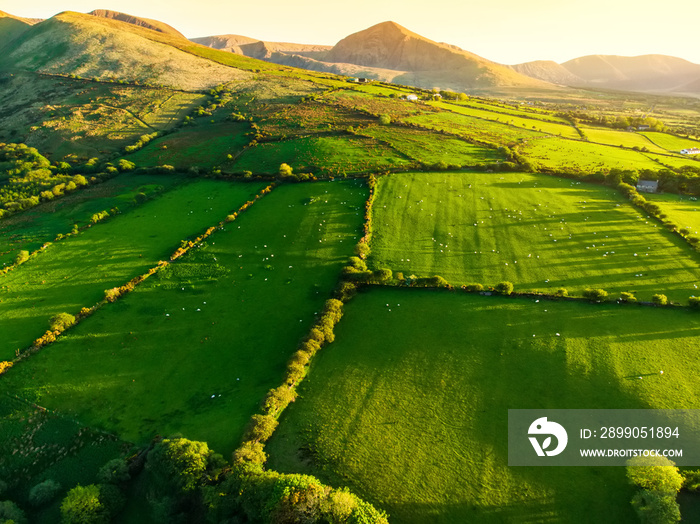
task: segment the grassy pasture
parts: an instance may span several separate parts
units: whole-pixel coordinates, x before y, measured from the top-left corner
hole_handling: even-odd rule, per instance
[[[181,434],[187,438],[206,441],[218,452],[229,453],[238,445],[244,427],[269,388],[280,385],[285,364],[334,287],[339,272],[359,237],[367,189],[362,181],[282,185],[207,240],[206,246],[189,254],[127,296],[90,317],[55,344],[9,370],[0,383],[1,388],[76,417],[83,422],[116,432],[125,439],[144,444],[156,435]]]
[[[266,73],[261,73],[251,80],[230,84],[229,88],[233,91],[234,99],[226,106],[258,119],[271,116],[290,105],[299,103],[302,97],[323,94],[324,88],[310,81],[288,76],[282,76]]]
[[[517,291],[555,292],[560,287],[567,288],[570,294],[580,295],[586,287],[607,289],[613,295],[623,291],[636,292],[639,300],[650,300],[653,294],[664,293],[671,299],[685,303],[700,284],[700,259],[685,242],[636,210],[617,192],[609,188],[541,175],[514,173],[408,173],[380,178],[373,210],[372,265],[419,276],[441,275],[453,284],[478,283],[493,285],[505,280],[513,282]]]
[[[577,139],[581,138],[577,130],[569,122],[556,122],[546,121],[538,118],[537,115],[531,114],[526,117],[513,115],[512,112],[505,114],[500,112],[480,109],[468,106],[442,102],[432,102],[431,105],[452,112],[468,116],[507,124],[515,127],[535,130],[549,134],[562,136],[566,138]]]
[[[666,133],[654,132],[644,132],[639,134],[641,134],[660,147],[673,152],[679,152],[680,150],[695,147],[700,147],[700,141],[680,137]]]
[[[409,123],[414,123],[422,126],[475,140],[479,140],[501,146],[510,145],[524,139],[531,139],[546,136],[542,133],[525,128],[520,128],[502,123],[494,122],[455,113],[442,112],[408,117],[403,120]]]
[[[259,125],[263,132],[276,137],[287,137],[318,132],[318,133],[344,130],[349,127],[366,126],[376,122],[376,119],[365,114],[339,107],[335,107],[315,102],[309,102],[290,105],[278,112],[262,120]]]
[[[689,196],[666,193],[668,194],[645,194],[644,198],[657,204],[661,207],[663,213],[667,215],[669,219],[681,228],[687,228],[694,237],[700,235],[700,202],[691,200]]]
[[[684,167],[693,167],[700,170],[700,161],[693,159],[693,156],[665,155],[646,154],[644,155],[657,162],[658,165],[657,170],[659,167],[666,166],[675,169],[680,169]]]
[[[581,125],[580,127],[591,142],[615,146],[647,148],[650,151],[660,153],[666,153],[667,151],[655,144],[645,136],[639,133],[626,131],[621,131],[600,127],[591,127]]]
[[[318,175],[322,172],[336,174],[362,172],[373,169],[388,169],[409,166],[411,162],[400,153],[371,138],[338,136],[322,136],[318,137],[305,137],[275,142],[261,143],[243,152],[234,163],[233,168],[236,172],[249,171],[258,174],[276,174],[281,163],[287,163],[297,172],[311,171]]]
[[[548,467],[507,467],[507,410],[531,408],[700,408],[700,370],[696,340],[700,330],[700,317],[693,312],[634,307],[529,300],[383,288],[359,294],[345,309],[345,315],[336,329],[336,342],[320,352],[300,390],[300,399],[288,408],[266,450],[271,454],[267,466],[280,471],[310,473],[334,485],[346,486],[389,512],[392,523],[508,522],[638,522],[629,502],[634,492],[622,468]]]
[[[504,156],[496,150],[474,145],[468,142],[440,134],[432,133],[421,130],[396,126],[381,126],[378,125],[363,129],[358,133],[388,142],[395,149],[415,160],[427,164],[434,164],[442,161],[454,165],[469,165],[469,166],[494,163],[500,160],[504,160]]]
[[[104,297],[104,290],[121,285],[166,258],[178,247],[181,240],[194,235],[223,219],[229,211],[236,209],[260,188],[261,184],[237,184],[204,180],[199,180],[179,187],[139,207],[51,246],[43,253],[0,278],[0,359],[12,359],[17,349],[23,349],[48,329],[48,321],[51,316],[63,312],[75,314],[83,307],[90,307]]]
[[[179,169],[183,169],[193,166],[209,168],[230,163],[228,155],[234,156],[241,152],[253,137],[247,135],[251,128],[248,123],[225,122],[221,123],[198,125],[186,127],[179,131],[154,140],[141,149],[126,158],[139,166],[172,165]]]
[[[453,103],[463,106],[509,114],[516,116],[533,117],[543,121],[556,122],[570,125],[569,121],[563,118],[556,116],[550,111],[546,109],[534,107],[530,107],[524,108],[522,105],[517,108],[512,105],[503,103],[493,100],[481,100],[474,98],[469,98],[465,101],[450,101]]]
[[[408,101],[375,96],[371,94],[362,92],[352,89],[336,91],[324,95],[323,100],[331,104],[355,111],[362,110],[375,115],[387,114],[393,119],[403,119],[409,116],[421,114],[427,112],[435,112],[432,108],[427,105]]]
[[[0,221],[0,264],[11,264],[20,250],[34,251],[46,242],[53,242],[57,235],[69,233],[75,224],[81,227],[89,224],[93,214],[118,207],[123,213],[137,204],[136,199],[141,192],[148,197],[169,189],[183,182],[185,178],[180,176],[142,175],[123,174],[117,177],[96,185],[82,189],[66,196],[50,201]]]
[[[635,151],[581,141],[565,140],[551,137],[543,140],[532,140],[520,147],[520,152],[534,164],[542,168],[555,170],[565,168],[572,168],[588,172],[603,169],[619,168],[626,169],[659,169],[661,166],[643,154]]]

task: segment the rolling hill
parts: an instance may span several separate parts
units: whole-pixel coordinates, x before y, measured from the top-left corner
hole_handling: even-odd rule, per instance
[[[245,72],[219,64],[188,52],[188,47],[197,46],[179,36],[164,33],[115,19],[72,12],[64,12],[29,28],[5,47],[0,63],[0,71],[25,71],[78,76],[106,80],[148,83],[162,85],[187,90],[199,90],[248,76]]]
[[[32,25],[36,24],[40,20],[22,18],[11,15],[0,10],[0,47],[3,47],[29,29]]]
[[[583,85],[585,81],[568,70],[563,66],[553,61],[541,60],[535,61],[509,66],[519,73],[534,78],[557,84],[572,86]]]
[[[149,29],[178,37],[185,38],[181,33],[171,26],[160,21],[138,17],[115,11],[102,9],[94,10],[88,14],[95,16],[124,22]]]

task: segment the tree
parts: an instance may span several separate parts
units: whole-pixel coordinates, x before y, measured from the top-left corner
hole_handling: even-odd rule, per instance
[[[556,296],[561,297],[568,297],[568,291],[567,289],[562,287],[562,288],[557,289],[557,290],[555,293]]]
[[[689,306],[693,308],[699,308],[700,306],[700,297],[699,297],[691,296],[693,297],[689,297],[688,302],[689,302]]]
[[[287,164],[286,163],[282,163],[279,167],[279,171],[278,171],[280,179],[285,179],[292,176],[293,172],[293,168]]]
[[[385,282],[391,279],[393,275],[392,271],[387,268],[382,268],[374,271],[373,275],[376,280],[380,282]]]
[[[97,477],[101,482],[109,484],[122,484],[130,480],[129,467],[126,461],[120,458],[116,458],[107,462],[106,464],[99,469]]]
[[[0,501],[0,523],[26,524],[27,521],[24,513],[17,505],[10,501]]]
[[[29,493],[29,503],[33,506],[41,506],[50,502],[53,500],[61,489],[61,485],[57,482],[51,479],[49,479],[32,487]]]
[[[643,489],[667,493],[674,495],[680,490],[683,484],[683,478],[674,462],[663,456],[638,456],[629,460],[626,470],[628,479],[631,483]]]
[[[656,294],[652,296],[652,301],[655,305],[660,306],[666,305],[668,304],[668,300],[666,295],[662,294]]]
[[[50,329],[53,331],[57,331],[62,332],[68,328],[75,324],[76,320],[74,316],[68,313],[63,312],[55,315],[49,320]]]
[[[69,491],[62,503],[60,508],[63,524],[106,524],[108,521],[108,515],[103,505],[100,500],[100,490],[97,485],[93,485],[83,486],[79,485]]]
[[[175,494],[180,493],[184,494],[195,490],[203,479],[206,473],[209,460],[213,453],[205,442],[192,441],[182,438],[176,439],[165,439],[155,445],[148,455],[146,467],[156,479],[156,483],[161,486],[167,491]]]
[[[507,281],[503,281],[503,282],[498,283],[495,288],[496,292],[502,295],[507,295],[505,296],[512,294],[514,287],[514,286],[511,282]]]
[[[607,291],[600,289],[593,289],[589,288],[584,290],[583,295],[586,298],[592,301],[599,302],[605,301],[607,299],[608,295]]]
[[[640,520],[644,524],[669,524],[679,522],[681,518],[680,508],[676,501],[675,495],[671,495],[661,492],[645,490],[640,490],[633,498],[631,503],[636,512]]]
[[[383,114],[379,116],[379,123],[382,125],[389,125],[391,122],[391,117],[387,114]]]

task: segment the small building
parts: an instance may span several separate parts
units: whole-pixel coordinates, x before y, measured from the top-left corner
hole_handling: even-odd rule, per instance
[[[359,78],[358,77],[357,82],[363,84],[367,84],[371,82],[372,81],[366,78]]]
[[[411,101],[418,101],[418,96],[414,94],[410,94],[406,96],[406,100]]]
[[[648,125],[639,125],[637,128],[637,130],[641,131],[645,131],[650,129],[650,126]]]
[[[659,182],[657,181],[643,180],[639,180],[636,187],[637,191],[641,192],[650,193],[657,193],[658,191]]]
[[[693,155],[700,154],[700,149],[698,148],[687,148],[689,149],[684,149],[680,151],[681,154],[688,155]]]

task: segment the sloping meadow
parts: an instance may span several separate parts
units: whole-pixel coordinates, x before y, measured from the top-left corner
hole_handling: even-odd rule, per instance
[[[20,396],[79,418],[84,423],[115,432],[125,439],[143,444],[157,435],[181,434],[187,438],[206,441],[216,451],[229,454],[239,443],[244,427],[269,389],[280,384],[287,361],[335,286],[339,273],[359,237],[367,191],[363,181],[348,181],[280,186],[198,246],[114,304],[108,304],[50,346],[13,367],[2,379],[2,391],[13,391]],[[202,213],[202,203],[190,210]]]

